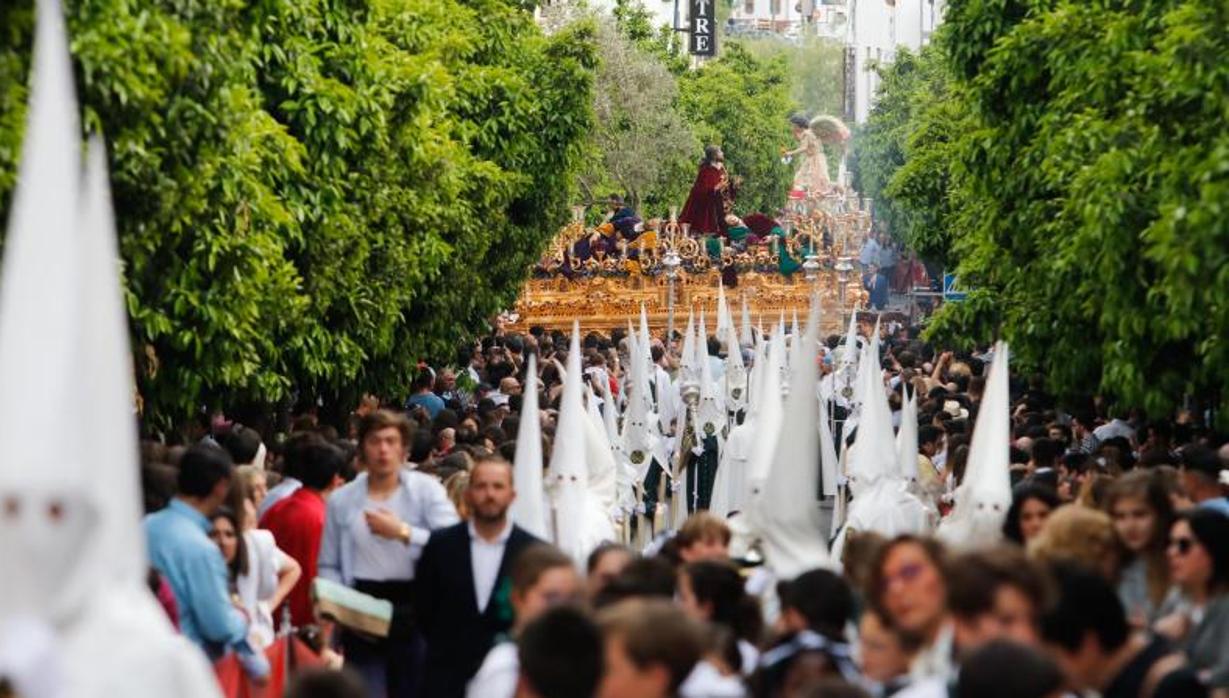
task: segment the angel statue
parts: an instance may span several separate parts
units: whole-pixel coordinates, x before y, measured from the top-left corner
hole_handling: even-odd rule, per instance
[[[799,164],[794,176],[793,191],[803,193],[806,197],[826,194],[832,187],[823,145],[825,141],[843,143],[849,139],[849,129],[839,120],[834,117],[820,115],[813,120],[808,120],[804,115],[794,115],[790,120],[793,134],[798,143],[798,147],[782,153],[787,163],[797,156]]]

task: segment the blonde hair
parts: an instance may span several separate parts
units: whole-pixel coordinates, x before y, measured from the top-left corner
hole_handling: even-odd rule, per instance
[[[448,498],[453,504],[462,520],[468,520],[469,516],[468,508],[465,502],[464,493],[468,487],[470,478],[470,474],[468,470],[456,471],[443,482]]]
[[[1029,556],[1043,563],[1074,562],[1091,567],[1113,581],[1117,575],[1118,561],[1118,545],[1111,518],[1102,511],[1079,505],[1066,505],[1058,508],[1048,517],[1041,531],[1028,544]]]

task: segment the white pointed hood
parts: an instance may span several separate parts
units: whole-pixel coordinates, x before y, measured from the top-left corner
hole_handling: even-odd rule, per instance
[[[723,432],[727,424],[723,393],[724,392],[714,379],[711,362],[707,350],[707,334],[704,313],[701,311],[697,340],[698,353],[697,362],[700,367],[700,394],[696,412],[697,441],[707,436],[716,436],[720,442],[726,436]]]
[[[753,500],[757,498],[769,473],[784,413],[781,395],[781,384],[780,380],[782,357],[784,353],[784,347],[779,335],[769,343],[762,373],[761,386],[757,397],[758,413],[757,423],[760,437],[756,441],[756,446],[749,461],[747,478],[748,500]]]
[[[995,345],[994,356],[971,442],[967,467],[963,483],[956,489],[953,511],[939,526],[938,536],[950,545],[962,548],[972,548],[996,544],[1002,539],[1001,529],[1012,500],[1009,469],[1010,431],[1009,360],[1007,343],[1000,342]]]
[[[696,361],[695,332],[695,322],[694,313],[689,309],[688,322],[684,335],[681,350],[678,376],[677,380],[681,384],[692,382],[698,382],[700,378],[700,367]]]
[[[174,631],[144,584],[148,564],[143,534],[131,360],[104,146],[98,141],[90,148],[84,198],[80,192],[80,134],[62,11],[56,0],[38,0],[30,103],[0,282],[0,499],[12,508],[0,530],[0,555],[6,571],[0,575],[0,669],[20,695],[89,697],[117,695],[152,698],[178,692],[184,698],[218,696],[217,683],[199,650]]]
[[[649,384],[650,363],[648,357],[642,356],[636,359],[629,368],[626,400],[627,404],[622,427],[621,440],[625,458],[630,465],[636,469],[639,479],[643,480],[651,463],[655,434],[651,426],[652,405]],[[663,391],[670,386],[662,386]]]
[[[878,353],[878,341],[873,337],[859,371],[861,382],[859,393],[861,402],[855,439],[849,454],[848,476],[851,490],[855,496],[878,480],[895,476],[899,471],[890,410],[883,384],[882,371],[873,359]]]
[[[742,295],[741,310],[741,324],[739,340],[740,344],[744,346],[751,346],[754,340],[751,321],[751,317],[745,293]]]
[[[598,407],[598,401],[594,395],[589,404],[585,426],[585,444],[589,494],[599,505],[598,510],[608,516],[613,516],[617,510],[619,501],[618,492],[619,472],[614,449],[607,435],[603,414]]]
[[[652,363],[652,339],[647,318],[647,313],[644,303],[641,303],[640,309],[639,326],[639,344],[643,361]]]
[[[590,551],[604,540],[614,536],[608,521],[608,514],[590,491],[588,454],[592,425],[586,409],[581,376],[580,344],[578,323],[574,323],[565,372],[564,383],[547,481],[553,512],[553,521],[548,522],[554,544],[582,565]]]
[[[521,417],[518,428],[514,465],[514,483],[517,493],[510,509],[512,520],[519,526],[540,539],[547,539],[549,534],[543,474],[542,440],[538,396],[539,389],[535,354],[529,354],[523,396]]]
[[[724,338],[727,349],[727,353],[724,363],[724,387],[725,407],[730,412],[737,412],[746,408],[748,400],[748,374],[743,359],[741,346],[731,318],[726,324]]]
[[[82,345],[78,245],[78,184],[81,176],[80,129],[63,17],[55,3],[39,2],[29,105],[0,276],[0,501],[12,499],[19,507],[20,519],[0,525],[0,556],[6,571],[0,575],[0,620],[19,612],[60,617],[83,604],[106,566],[100,528],[104,495],[93,490],[89,472],[93,458],[82,439],[79,420],[93,415],[67,419],[87,399],[77,384]],[[57,502],[66,512],[56,524],[47,519],[48,502]],[[131,416],[130,400],[120,410]]]
[[[830,427],[827,400],[819,399],[819,431],[820,443],[822,492],[823,496],[836,496],[837,488],[839,468],[835,441]]]
[[[917,464],[918,460],[918,422],[916,394],[909,394],[902,406],[901,421],[896,440],[897,456],[900,477],[908,481],[916,480],[918,476]],[[907,386],[903,386],[902,393],[909,393]]]
[[[767,480],[755,507],[767,565],[779,579],[790,579],[807,570],[830,564],[818,504],[820,465],[818,459],[820,451],[819,433],[815,426],[819,420],[819,406],[812,389],[791,389],[772,458]],[[817,382],[818,372],[814,350],[817,345],[819,318],[819,302],[814,299],[808,317],[806,335],[796,339],[791,364],[791,386],[812,386]]]
[[[726,329],[733,329],[732,322],[732,318],[725,293],[723,283],[719,281],[718,291],[716,328],[715,333],[717,337],[724,338]]]

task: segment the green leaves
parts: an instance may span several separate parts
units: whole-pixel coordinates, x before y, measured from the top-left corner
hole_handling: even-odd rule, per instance
[[[85,121],[108,137],[130,312],[147,415],[160,428],[179,423],[203,406],[270,405],[307,394],[335,398],[360,389],[395,396],[406,390],[419,356],[450,356],[455,342],[511,302],[528,268],[564,218],[582,140],[591,125],[592,35],[580,30],[546,39],[520,5],[502,0],[375,0],[364,4],[278,0],[167,4],[140,0],[78,0],[70,3],[70,32],[81,79]],[[32,23],[28,0],[0,8],[0,207],[6,206],[18,151]]]
[[[1070,396],[1095,392],[1162,416],[1191,395],[1228,415],[1229,354],[1220,338],[1229,333],[1229,139],[1223,125],[1229,112],[1228,7],[1212,0],[1165,0],[1156,2],[1047,0],[1029,2],[964,0],[950,4],[934,64],[955,69],[921,81],[905,77],[904,68],[890,67],[874,118],[859,138],[863,181],[880,182],[892,220],[918,248],[959,260],[958,274],[979,289],[969,302],[945,307],[930,329],[933,335],[981,342],[1003,334],[1023,367],[1041,370],[1055,391]]]

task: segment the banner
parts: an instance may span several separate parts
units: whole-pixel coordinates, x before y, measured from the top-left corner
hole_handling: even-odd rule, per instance
[[[710,57],[716,55],[717,31],[717,26],[715,10],[715,0],[690,0],[689,8],[690,28],[690,34],[689,51],[691,55]]]

